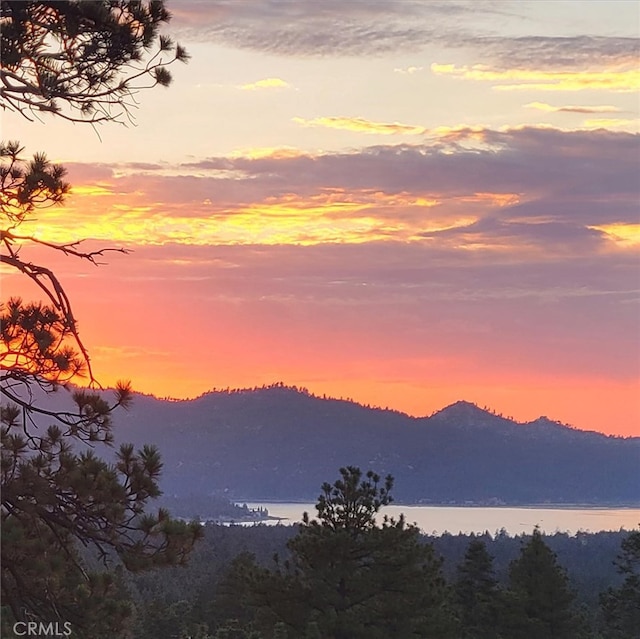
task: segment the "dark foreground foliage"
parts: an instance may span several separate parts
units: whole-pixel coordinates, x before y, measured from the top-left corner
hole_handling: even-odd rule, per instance
[[[42,255],[66,255],[97,266],[110,251],[126,252],[123,248],[105,247],[89,249],[78,239],[60,244],[29,233],[28,226],[43,209],[63,203],[70,191],[64,167],[50,162],[41,151],[29,157],[18,141],[1,141],[0,146],[0,264],[9,272],[21,275],[23,286],[36,289],[40,297],[31,303],[17,296],[0,302],[0,483],[2,636],[48,636],[70,623],[75,638],[125,637],[134,611],[124,586],[123,569],[134,571],[183,562],[201,533],[200,527],[170,517],[165,509],[151,510],[153,500],[160,494],[159,479],[162,465],[158,451],[152,446],[121,443],[111,464],[103,459],[114,442],[112,412],[129,405],[132,395],[128,383],[119,383],[112,402],[101,393],[64,284]],[[171,84],[167,65],[188,59],[185,50],[158,30],[171,19],[162,0],[0,0],[0,112],[15,112],[30,121],[48,116],[93,125],[130,118],[138,90]],[[48,398],[82,376],[88,388],[74,393],[70,410],[51,410]],[[87,549],[104,562],[85,562]]]
[[[391,500],[392,479],[385,482],[372,473],[364,476],[357,468],[345,468],[334,485],[325,484],[317,504],[318,520],[307,518],[298,526],[204,526],[204,538],[186,568],[170,568],[141,575],[129,584],[136,603],[135,638],[262,639],[333,639],[366,637],[492,639],[637,639],[637,612],[640,608],[638,558],[640,531],[543,535],[538,531],[514,538],[505,534],[424,536],[403,520],[375,520],[380,507]]]

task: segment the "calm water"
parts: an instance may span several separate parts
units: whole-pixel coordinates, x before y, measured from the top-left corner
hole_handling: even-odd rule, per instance
[[[509,508],[408,506],[394,505],[382,509],[382,514],[397,517],[403,512],[408,523],[416,523],[426,534],[459,533],[482,533],[486,531],[493,534],[503,528],[510,534],[530,533],[537,524],[543,532],[552,533],[557,531],[572,533],[580,531],[597,532],[624,529],[630,530],[640,526],[640,508],[609,509],[599,508],[588,509],[544,508]],[[250,508],[266,507],[271,516],[284,518],[282,523],[289,524],[301,521],[303,511],[315,514],[314,504],[294,503],[247,503]],[[279,523],[270,520],[270,524]]]

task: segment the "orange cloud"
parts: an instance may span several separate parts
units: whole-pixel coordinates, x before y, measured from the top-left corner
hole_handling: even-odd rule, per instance
[[[636,184],[633,178],[637,146],[633,134],[606,131],[576,131],[566,134],[555,129],[526,128],[497,131],[476,126],[433,131],[436,140],[423,144],[398,144],[333,154],[310,154],[291,149],[251,149],[234,156],[215,157],[171,168],[159,163],[157,175],[149,165],[136,175],[126,172],[135,165],[123,165],[124,171],[94,174],[87,179],[70,178],[78,187],[65,205],[38,212],[38,218],[25,225],[23,231],[44,240],[63,243],[83,237],[130,246],[176,243],[185,246],[358,244],[387,240],[426,243],[448,250],[485,251],[517,262],[527,256],[545,261],[570,248],[578,254],[590,254],[595,250],[623,252],[629,234],[614,244],[605,233],[593,230],[609,223],[635,222],[631,215]],[[556,198],[568,174],[573,180],[575,157],[592,157],[568,201]],[[614,161],[620,177],[613,190],[605,179]],[[614,208],[599,204],[615,200],[620,211],[612,218]],[[590,194],[586,202],[580,194],[583,187]],[[581,212],[579,219],[571,213],[578,208]]]
[[[430,68],[435,75],[450,76],[461,79],[497,83],[494,88],[498,90],[534,90],[557,91],[602,90],[617,92],[633,92],[640,90],[640,70],[635,68],[631,69],[593,71],[586,70],[580,71],[544,71],[525,69],[495,69],[483,64],[457,66],[453,64],[443,64],[433,63]]]
[[[230,158],[261,159],[267,158],[274,159],[286,159],[299,157],[304,155],[304,153],[293,147],[253,147],[255,148],[239,149],[229,155]]]
[[[306,127],[322,127],[381,135],[396,135],[401,134],[410,135],[423,134],[427,132],[426,128],[419,126],[402,124],[397,122],[391,123],[385,123],[375,122],[359,117],[320,117],[309,120],[294,116],[293,121],[296,123]]]
[[[427,194],[399,193],[365,190],[347,192],[342,189],[325,189],[320,193],[304,197],[293,193],[270,197],[248,204],[215,205],[208,199],[197,208],[191,203],[165,204],[158,202],[143,205],[148,196],[142,193],[129,195],[127,205],[118,198],[92,197],[90,185],[80,189],[78,197],[71,197],[66,207],[41,211],[38,219],[24,224],[24,232],[49,242],[66,243],[81,237],[129,245],[158,245],[176,243],[194,246],[252,244],[274,245],[283,244],[310,245],[336,242],[353,244],[390,239],[408,241],[420,238],[416,233],[441,231],[471,224],[477,219],[476,215],[457,210],[456,202],[467,207],[474,203],[486,206],[501,206],[514,197],[507,194],[480,194],[451,199],[451,206],[427,217],[422,212],[442,204],[438,199]]]
[[[592,129],[623,129],[627,131],[638,131],[640,127],[640,122],[636,119],[610,118],[592,118],[584,121],[584,127]]]
[[[597,230],[605,233],[606,237],[617,245],[626,248],[635,248],[640,247],[640,224],[619,224],[611,224],[588,226],[589,229]]]
[[[113,192],[110,185],[102,184],[90,184],[86,185],[73,186],[72,193],[76,195],[90,196],[95,197],[113,195]]]
[[[575,106],[571,105],[561,106],[554,106],[546,103],[538,102],[532,102],[525,105],[526,108],[531,108],[547,112],[555,113],[560,112],[565,112],[583,114],[610,113],[616,113],[622,110],[612,105],[592,106]]]
[[[402,68],[394,68],[394,72],[401,74],[408,75],[406,74],[411,75],[420,71],[425,67],[419,66],[408,66],[410,67]]]
[[[482,203],[486,202],[497,207],[511,206],[517,204],[520,200],[520,196],[512,193],[489,193],[479,192],[481,193],[476,193],[471,196],[463,197],[459,198],[461,202],[468,203]]]
[[[279,78],[266,78],[255,82],[238,86],[239,89],[244,90],[278,89],[286,88],[290,88],[292,86],[285,81]]]
[[[440,126],[430,130],[429,134],[441,142],[458,144],[464,142],[480,143],[483,147],[487,145],[487,135],[488,127],[477,125],[457,125],[455,126]]]

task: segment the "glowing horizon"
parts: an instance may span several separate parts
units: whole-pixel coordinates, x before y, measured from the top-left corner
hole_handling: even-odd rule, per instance
[[[140,93],[136,127],[103,126],[98,132],[52,118],[30,124],[15,114],[3,114],[7,137],[66,166],[72,190],[64,205],[40,211],[16,232],[59,244],[85,238],[89,247],[125,247],[129,255],[107,254],[108,266],[98,268],[24,244],[23,257],[52,266],[67,289],[97,378],[106,386],[129,377],[135,390],[160,397],[193,398],[215,387],[250,388],[276,382],[422,416],[462,399],[526,422],[543,415],[581,429],[621,435],[640,435],[640,400],[638,158],[640,147],[637,62],[639,5],[595,1],[579,6],[558,0],[555,12],[536,2],[474,3],[342,3],[330,15],[316,3],[225,3],[184,0],[169,5],[175,17],[167,29],[193,55],[189,65],[172,68],[174,85]],[[3,295],[36,296],[15,274],[3,268]]]

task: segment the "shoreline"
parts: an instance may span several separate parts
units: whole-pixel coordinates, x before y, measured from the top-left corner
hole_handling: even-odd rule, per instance
[[[396,507],[421,508],[467,508],[472,509],[476,508],[497,509],[529,509],[552,510],[629,510],[640,509],[640,502],[632,503],[626,502],[618,504],[606,503],[552,503],[548,502],[540,503],[517,503],[511,504],[503,503],[499,504],[491,503],[456,503],[440,502],[436,503],[414,502],[409,503],[393,501],[389,506]],[[247,500],[232,500],[236,504],[267,504],[314,505],[311,501],[301,500],[274,500],[251,499]]]

